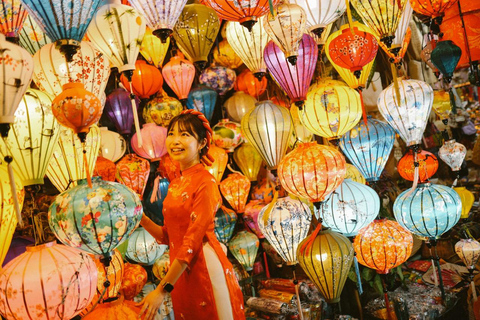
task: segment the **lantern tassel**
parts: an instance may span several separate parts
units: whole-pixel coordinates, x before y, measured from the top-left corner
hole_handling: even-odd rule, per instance
[[[357,89],[360,95],[361,104],[362,110],[362,115],[365,126],[368,128],[367,119],[367,115],[365,107],[363,98],[362,89],[359,88]]]
[[[269,204],[265,212],[264,211],[263,219],[264,225],[267,227],[270,214],[273,209],[278,198],[278,191],[279,187],[277,185],[275,188],[274,196],[272,200]]]
[[[361,280],[361,276],[358,263],[358,260],[356,256],[356,253],[354,253],[354,266],[357,279],[357,285],[358,291],[360,295],[363,293],[363,288]]]
[[[269,270],[267,256],[265,251],[264,250],[263,255],[265,268],[265,272],[267,279],[270,279],[271,275],[270,277],[270,272]]]
[[[472,296],[473,302],[476,302],[477,301],[477,297],[476,288],[474,281],[472,279],[471,284]]]
[[[391,311],[392,313],[391,307],[389,302],[387,286],[386,287],[385,276],[387,275],[382,275],[381,277],[382,285],[384,293],[384,296],[387,313],[387,319],[389,320],[393,320],[391,316]]]
[[[438,287],[438,280],[437,276],[436,269],[434,261],[434,257],[432,251],[430,242],[428,240],[427,245],[428,249],[429,248],[431,259],[432,268],[434,279],[435,287]]]
[[[138,147],[142,147],[143,145],[142,135],[141,134],[139,120],[138,116],[137,107],[133,90],[132,84],[133,83],[129,82],[130,90],[130,96],[132,108],[134,119],[135,128],[137,135],[137,137]]]
[[[17,192],[15,183],[15,179],[12,165],[13,159],[11,156],[6,156],[5,159],[8,165],[7,167],[8,171],[9,179],[14,206],[19,226],[22,227],[24,226],[20,206],[18,200]]]
[[[316,228],[309,237],[308,240],[303,243],[300,249],[302,253],[305,253],[309,254],[314,241],[322,228],[322,224],[320,223],[319,222]]]
[[[391,65],[391,69],[393,78],[393,80],[395,91],[397,105],[400,106],[401,101],[400,96],[399,84],[398,83],[397,70],[394,63],[393,62],[389,65]]]
[[[150,202],[152,203],[157,201],[158,200],[158,196],[157,195],[158,189],[160,178],[160,176],[157,176],[154,181],[154,186],[152,192],[152,194],[150,198]]]
[[[349,0],[346,0],[346,4],[347,12],[348,22],[350,30],[353,34],[355,33],[353,27],[353,22],[351,10]]]

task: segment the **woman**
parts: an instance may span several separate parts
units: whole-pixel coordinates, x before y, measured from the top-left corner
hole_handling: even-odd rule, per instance
[[[192,110],[188,110],[171,120],[166,141],[167,150],[171,158],[179,163],[182,175],[170,183],[167,196],[163,204],[164,227],[158,226],[144,215],[140,224],[159,242],[169,245],[171,266],[160,285],[137,305],[142,306],[140,315],[145,314],[145,320],[153,319],[167,292],[171,292],[175,319],[198,320],[212,320],[245,319],[243,307],[243,298],[231,265],[222,250],[220,244],[215,236],[213,219],[220,204],[221,199],[215,179],[204,167],[201,161],[208,163],[212,160],[207,153],[212,132],[207,120],[202,113]]]

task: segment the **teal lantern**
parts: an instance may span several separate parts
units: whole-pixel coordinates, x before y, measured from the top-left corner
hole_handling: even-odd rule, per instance
[[[237,215],[233,210],[229,209],[222,205],[217,211],[214,220],[214,231],[216,236],[219,241],[226,245],[232,236],[234,231],[237,219]]]
[[[253,267],[258,250],[259,246],[259,241],[258,237],[254,234],[250,232],[246,231],[240,231],[231,239],[228,245],[230,250],[234,256],[245,269],[247,271],[252,271]]]
[[[144,210],[145,214],[154,222],[159,225],[163,226],[164,221],[163,212],[163,202],[167,195],[169,184],[168,179],[164,178],[157,178],[154,182],[154,186],[143,200]]]
[[[167,245],[162,244],[158,244],[155,238],[146,231],[143,227],[138,227],[132,234],[129,238],[126,253],[127,258],[140,264],[149,266],[154,264],[157,259],[160,258],[168,247]]]
[[[50,228],[59,240],[66,245],[83,250],[89,253],[103,256],[105,261],[109,261],[110,253],[130,236],[139,224],[143,213],[142,205],[138,195],[122,184],[103,180],[99,177],[92,177],[92,187],[88,186],[86,179],[79,180],[78,185],[58,195],[55,200],[49,208],[48,217]]]
[[[187,101],[187,108],[196,110],[203,113],[207,119],[207,120],[211,121],[216,102],[218,97],[218,93],[213,89],[206,86],[201,85],[191,90],[188,96]]]
[[[435,49],[432,50],[431,55],[431,61],[436,68],[442,73],[444,78],[448,83],[452,81],[453,73],[462,55],[462,51],[460,47],[456,45],[452,40],[446,40],[437,42]]]

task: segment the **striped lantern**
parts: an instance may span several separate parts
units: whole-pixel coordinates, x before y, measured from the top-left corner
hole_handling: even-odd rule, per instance
[[[133,233],[130,237],[128,241],[128,247],[126,253],[127,258],[136,262],[142,265],[146,265],[148,266],[153,265],[155,261],[163,255],[168,246],[163,244],[158,244],[155,238],[146,231],[143,227],[138,227]]]
[[[258,237],[254,234],[250,232],[246,231],[240,231],[230,240],[228,245],[231,252],[239,262],[245,269],[247,271],[252,271],[254,262],[257,255],[258,250],[259,246],[259,241]]]
[[[229,241],[233,234],[237,220],[237,216],[233,210],[229,209],[222,205],[217,211],[214,220],[214,231],[216,236],[219,241],[226,245],[227,245]]]
[[[231,173],[228,177],[221,181],[219,187],[222,194],[230,205],[235,211],[237,213],[243,213],[245,210],[246,202],[248,197],[251,184],[249,179],[243,175],[239,173]]]
[[[128,154],[119,161],[116,166],[116,180],[129,188],[137,193],[142,200],[143,196],[150,171],[150,162],[134,154]]]

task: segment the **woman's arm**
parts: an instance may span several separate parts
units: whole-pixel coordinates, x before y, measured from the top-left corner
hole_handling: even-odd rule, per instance
[[[164,227],[160,226],[155,223],[149,218],[144,214],[143,215],[140,224],[142,225],[141,226],[145,228],[149,234],[153,236],[157,241],[158,242],[164,244],[169,245],[168,240],[168,236],[167,229]]]

